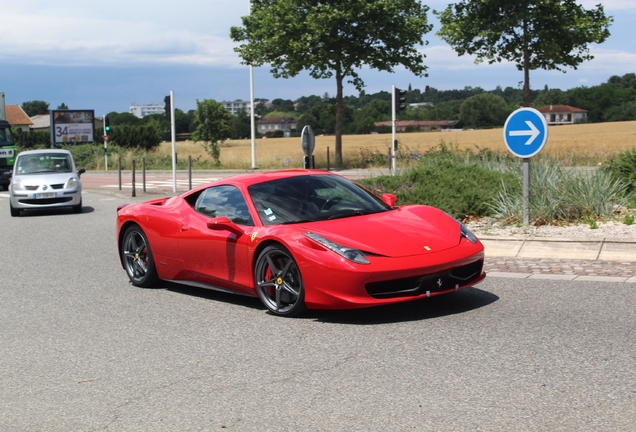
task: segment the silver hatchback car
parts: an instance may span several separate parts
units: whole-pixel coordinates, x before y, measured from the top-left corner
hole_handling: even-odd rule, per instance
[[[15,162],[9,189],[10,195],[10,208],[11,216],[19,216],[21,210],[40,209],[48,209],[66,207],[71,207],[74,213],[82,213],[82,186],[79,178],[85,169],[76,170],[73,158],[69,151],[57,149],[45,149],[43,150],[32,150],[19,153]]]

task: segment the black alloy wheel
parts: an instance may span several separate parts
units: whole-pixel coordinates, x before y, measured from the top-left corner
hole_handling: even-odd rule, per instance
[[[137,225],[133,225],[126,230],[120,246],[120,254],[124,267],[129,278],[133,285],[146,288],[156,286],[159,280],[156,269],[152,252],[147,237],[141,228]]]
[[[269,311],[276,315],[290,317],[296,316],[305,311],[306,307],[304,301],[304,285],[300,271],[290,252],[285,248],[279,245],[272,245],[265,248],[258,257],[255,267],[254,274],[257,292],[262,302]]]

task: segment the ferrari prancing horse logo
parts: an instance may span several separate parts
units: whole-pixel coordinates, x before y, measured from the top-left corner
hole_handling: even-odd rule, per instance
[[[251,236],[251,240],[252,242],[255,241],[256,238],[258,234],[258,232],[253,232]]]

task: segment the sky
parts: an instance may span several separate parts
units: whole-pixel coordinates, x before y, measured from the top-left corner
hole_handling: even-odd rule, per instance
[[[241,17],[249,14],[250,0],[127,0],[52,2],[48,0],[0,0],[0,92],[5,92],[6,104],[19,104],[34,100],[44,100],[54,109],[64,102],[70,109],[93,109],[97,117],[112,112],[128,112],[131,105],[162,104],[165,96],[174,91],[175,107],[187,111],[196,108],[196,100],[214,99],[218,101],[250,98],[250,72],[233,50],[236,45],[229,37],[230,26],[241,26]],[[428,67],[428,77],[418,77],[400,66],[392,74],[364,68],[359,72],[368,93],[391,90],[391,85],[424,89],[426,85],[442,90],[460,89],[469,86],[491,90],[497,87],[519,87],[524,75],[511,63],[476,65],[472,56],[458,56],[452,48],[435,35],[441,26],[431,11],[442,10],[451,2],[440,0],[423,0],[430,7],[429,22],[435,27],[422,38],[429,43],[418,48],[426,57],[424,62]],[[609,37],[604,44],[589,46],[594,60],[582,63],[577,70],[567,68],[565,74],[558,71],[531,71],[531,88],[541,89],[545,86],[564,90],[575,87],[597,85],[607,81],[610,76],[636,72],[636,0],[578,0],[585,8],[592,8],[599,2],[604,5],[605,13],[614,17]],[[302,96],[336,94],[336,79],[314,80],[306,72],[289,79],[274,79],[267,66],[254,68],[254,92],[256,98],[294,100]],[[359,95],[352,84],[345,84],[344,95]]]

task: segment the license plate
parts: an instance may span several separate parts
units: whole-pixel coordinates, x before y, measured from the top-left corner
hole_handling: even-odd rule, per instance
[[[39,193],[35,194],[35,198],[38,199],[54,198],[56,195],[56,193],[55,192],[51,192],[49,193]]]

